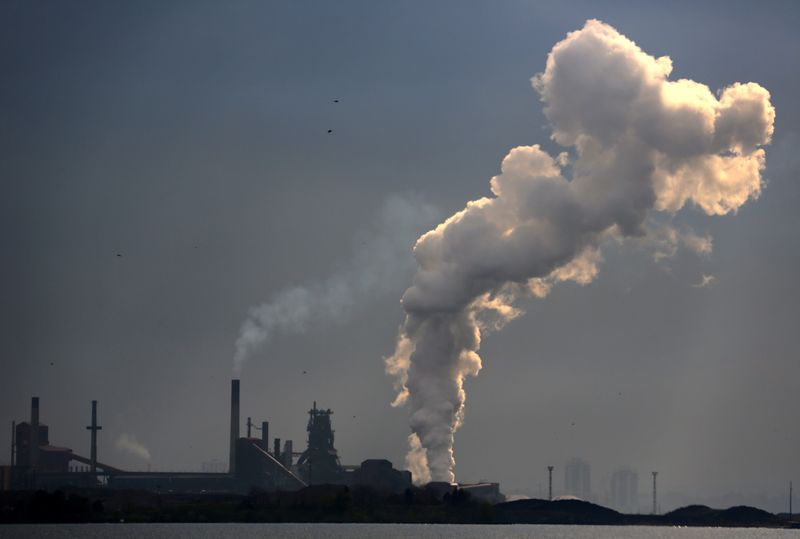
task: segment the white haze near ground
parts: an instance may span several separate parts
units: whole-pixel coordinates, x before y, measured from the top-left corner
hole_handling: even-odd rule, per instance
[[[254,356],[276,333],[302,333],[312,325],[345,321],[356,304],[378,293],[401,289],[402,283],[414,269],[409,246],[421,231],[435,224],[442,214],[437,209],[412,197],[395,195],[387,197],[376,222],[355,237],[353,252],[346,263],[322,282],[293,286],[277,292],[271,300],[252,307],[240,330],[240,334],[235,345],[234,374],[238,376],[247,360]]]
[[[401,299],[406,314],[393,355],[386,360],[387,372],[396,377],[399,393],[395,403],[410,406],[410,447],[406,462],[416,481],[455,481],[454,436],[464,418],[464,378],[479,374],[481,337],[522,314],[514,301],[525,296],[544,297],[557,282],[591,283],[600,269],[603,243],[633,239],[657,244],[655,260],[672,255],[679,244],[701,255],[711,254],[712,238],[688,232],[681,233],[671,224],[653,227],[663,213],[670,219],[688,205],[712,216],[730,214],[761,193],[765,154],[762,146],[770,143],[775,115],[768,91],[756,83],[735,83],[714,94],[706,85],[686,79],[670,81],[671,58],[650,56],[614,28],[597,20],[589,20],[581,30],[570,33],[550,51],[544,72],[531,79],[552,128],[552,140],[569,150],[553,157],[536,145],[514,147],[501,162],[501,173],[490,180],[492,195],[475,200],[418,239],[413,251],[418,267],[412,283]],[[699,287],[711,286],[714,276],[703,275]],[[272,320],[269,310],[261,310],[267,323]]]

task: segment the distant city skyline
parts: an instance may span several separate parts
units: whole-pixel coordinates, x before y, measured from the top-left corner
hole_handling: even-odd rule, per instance
[[[615,509],[621,512],[632,513],[639,513],[641,510],[641,502],[639,496],[639,480],[638,473],[630,469],[624,468],[612,473],[610,484],[610,506]]]
[[[594,497],[592,492],[591,475],[591,467],[589,463],[577,457],[568,461],[564,467],[564,495],[574,496],[587,501],[594,501]]]

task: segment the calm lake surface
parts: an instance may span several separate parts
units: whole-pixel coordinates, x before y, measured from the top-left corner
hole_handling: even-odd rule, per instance
[[[800,530],[697,528],[521,525],[411,525],[389,524],[123,524],[103,525],[90,524],[86,525],[20,525],[0,526],[0,539],[35,538],[58,539],[76,538],[131,539],[182,539],[186,538],[215,539],[310,539],[314,538],[335,539],[393,539],[398,538],[443,539],[569,539],[573,538],[626,539],[630,538],[657,539],[799,538]]]

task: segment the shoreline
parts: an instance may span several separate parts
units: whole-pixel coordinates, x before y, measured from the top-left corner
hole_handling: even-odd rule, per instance
[[[156,493],[144,491],[120,491],[101,489],[64,489],[50,493],[42,491],[8,491],[0,493],[0,524],[223,524],[227,523],[248,524],[376,524],[559,525],[758,528],[781,529],[800,529],[800,522],[783,514],[773,514],[756,508],[745,506],[717,509],[696,505],[684,507],[662,515],[625,514],[594,504],[578,500],[552,501],[533,499],[491,504],[463,497],[440,500],[426,498],[423,491],[410,489],[402,494],[385,493],[364,489],[325,485],[294,492],[254,492],[250,494],[212,493]]]

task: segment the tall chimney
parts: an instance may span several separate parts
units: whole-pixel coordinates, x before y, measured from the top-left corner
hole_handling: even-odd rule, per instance
[[[280,438],[275,438],[274,441],[274,448],[273,455],[276,460],[280,461],[280,454],[281,456],[280,447],[280,442],[281,442]]]
[[[91,431],[90,457],[91,467],[91,472],[96,475],[97,469],[97,431],[102,429],[102,427],[97,425],[97,400],[92,400],[91,425],[86,427],[86,429]]]
[[[32,397],[31,410],[30,440],[29,447],[29,460],[28,465],[35,468],[38,464],[39,444],[39,397]]]
[[[230,436],[229,472],[234,475],[236,472],[236,446],[239,435],[239,426],[240,388],[240,381],[234,378],[231,382],[231,413]]]
[[[264,450],[268,452],[269,448],[269,422],[263,420],[262,424],[261,431],[262,446]]]
[[[13,468],[16,464],[15,456],[16,454],[16,422],[12,420],[11,429],[11,458],[10,463]]]
[[[293,440],[286,440],[284,443],[284,449],[282,455],[282,461],[285,467],[289,469],[291,468],[293,459]]]

